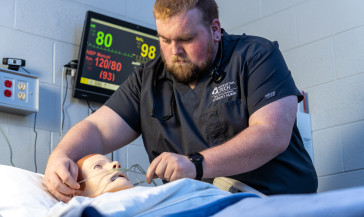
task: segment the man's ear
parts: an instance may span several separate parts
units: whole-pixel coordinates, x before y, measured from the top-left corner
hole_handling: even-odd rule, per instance
[[[221,30],[220,21],[217,19],[213,19],[211,22],[210,26],[213,38],[215,42],[219,42],[221,39]]]

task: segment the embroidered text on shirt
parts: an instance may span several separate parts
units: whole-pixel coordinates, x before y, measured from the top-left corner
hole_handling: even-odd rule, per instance
[[[274,91],[271,92],[265,95],[265,98],[268,99],[276,95],[276,92]]]
[[[235,83],[235,81],[231,81],[221,85],[214,88],[212,92],[212,96],[213,102],[220,100],[224,98],[233,96],[237,94],[237,86]]]

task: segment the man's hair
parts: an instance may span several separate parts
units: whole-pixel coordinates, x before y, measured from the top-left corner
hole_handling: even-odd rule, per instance
[[[219,19],[218,12],[218,7],[215,0],[156,0],[153,8],[153,12],[155,19],[164,19],[169,18],[181,12],[184,12],[196,8],[201,11],[202,15],[202,20],[205,25],[209,25],[213,19]]]

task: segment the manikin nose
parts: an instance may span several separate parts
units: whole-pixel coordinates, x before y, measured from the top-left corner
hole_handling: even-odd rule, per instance
[[[117,161],[112,162],[113,165],[113,169],[117,168],[121,168],[121,166],[119,162]]]

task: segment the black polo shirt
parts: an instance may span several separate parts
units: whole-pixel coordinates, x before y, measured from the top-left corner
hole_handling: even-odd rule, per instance
[[[221,82],[216,83],[209,72],[197,82],[194,90],[185,84],[176,81],[166,70],[160,57],[140,67],[134,72],[128,78],[105,104],[117,113],[137,132],[141,133],[150,162],[161,152],[172,152],[186,155],[192,152],[197,152],[220,144],[230,139],[243,130],[248,127],[248,118],[258,109],[274,101],[290,95],[296,95],[301,102],[302,97],[295,84],[276,42],[271,42],[262,38],[244,35],[240,36],[230,35],[223,31],[223,41],[222,56],[219,66],[220,71],[227,73]],[[265,194],[300,193],[306,193],[317,192],[317,176],[311,160],[305,149],[296,125],[293,130],[289,147],[281,154],[261,167],[248,173],[231,176],[253,187]],[[172,113],[172,118],[166,120],[160,120]],[[158,118],[152,117],[152,113]]]

